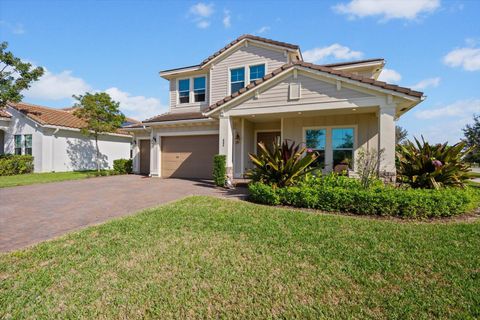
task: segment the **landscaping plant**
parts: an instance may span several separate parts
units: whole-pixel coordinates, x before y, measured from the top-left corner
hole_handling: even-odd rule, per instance
[[[7,176],[32,173],[34,168],[33,160],[33,156],[29,155],[17,155],[8,154],[4,155],[0,155],[0,176]]]
[[[132,165],[132,159],[117,159],[113,161],[113,169],[116,173],[121,174],[128,174],[132,173],[133,170]]]
[[[217,186],[224,187],[226,182],[227,173],[226,172],[226,156],[224,155],[215,155],[213,161],[214,161],[213,168],[213,176],[214,182]]]
[[[275,142],[271,151],[261,142],[258,143],[259,155],[249,154],[251,160],[255,167],[249,172],[249,176],[253,181],[260,182],[270,185],[281,187],[292,185],[307,173],[317,169],[311,166],[317,158],[316,152],[306,152],[307,149],[294,142],[289,143],[286,139],[283,143],[279,143]]]
[[[451,146],[447,145],[447,143],[434,145],[426,142],[423,137],[421,141],[415,138],[413,142],[409,141],[403,144],[397,146],[397,181],[407,184],[414,188],[420,188],[437,189],[448,186],[459,187],[464,187],[465,183],[468,179],[469,165],[462,160],[472,149],[467,147],[464,141]]]
[[[366,150],[362,148],[357,152],[356,161],[356,171],[359,176],[360,181],[363,188],[369,188],[374,181],[379,178],[379,164],[382,159],[384,150],[377,151],[376,149]]]

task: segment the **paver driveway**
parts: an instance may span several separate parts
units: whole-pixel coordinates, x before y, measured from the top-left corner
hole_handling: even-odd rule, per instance
[[[151,207],[190,195],[202,195],[229,196],[230,193],[217,189],[207,182],[172,179],[149,178],[135,175],[126,175],[32,185],[0,189],[0,251],[8,251],[20,248],[61,235],[71,230],[102,222],[114,217],[118,217],[130,214],[142,209]]]

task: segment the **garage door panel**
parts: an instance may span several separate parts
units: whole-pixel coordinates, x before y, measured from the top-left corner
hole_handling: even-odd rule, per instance
[[[218,135],[200,135],[198,136],[188,136],[162,137],[162,153],[161,157],[162,177],[195,178],[212,179],[213,156],[218,153]]]

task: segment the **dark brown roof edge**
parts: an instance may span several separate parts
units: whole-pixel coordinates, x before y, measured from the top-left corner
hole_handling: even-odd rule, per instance
[[[416,91],[408,88],[395,85],[358,75],[353,74],[323,66],[301,61],[297,61],[293,63],[286,64],[270,73],[239,90],[209,106],[208,110],[211,111],[231,100],[254,88],[264,82],[272,78],[286,70],[295,66],[299,66],[318,71],[324,72],[341,77],[368,84],[385,89],[394,91],[419,98],[423,97],[423,92]]]
[[[176,71],[180,71],[184,69],[187,69],[197,67],[201,67],[201,64],[197,64],[199,65],[194,65],[183,67],[168,69],[160,71],[160,73],[167,72]]]
[[[380,61],[378,62],[383,62],[386,60],[382,58],[373,58],[371,59],[357,60],[353,61],[343,62],[327,64],[323,64],[320,66],[331,67],[336,67],[350,65],[365,63]]]
[[[188,120],[195,120],[205,119],[209,118],[205,116],[200,112],[194,112],[190,113],[166,113],[149,118],[143,121],[142,122],[142,123],[163,122],[175,121]]]

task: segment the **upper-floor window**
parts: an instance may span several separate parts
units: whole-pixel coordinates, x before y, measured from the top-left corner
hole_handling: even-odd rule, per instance
[[[14,135],[14,145],[15,149],[14,152],[16,155],[21,155],[22,153],[22,136],[20,135]]]
[[[205,100],[206,86],[206,78],[204,77],[197,77],[199,78],[194,78],[194,101],[197,102],[204,102]]]
[[[231,88],[230,92],[233,93],[239,90],[245,86],[245,69],[246,68],[242,67],[241,68],[237,68],[233,69],[230,70],[230,82]]]
[[[265,64],[261,64],[259,65],[254,65],[249,67],[250,75],[250,83],[256,80],[263,78],[265,75]]]
[[[189,103],[190,101],[190,79],[182,79],[178,81],[179,87],[178,92],[179,94],[179,103]]]
[[[27,155],[32,155],[32,135],[30,134],[26,134],[28,135],[24,135],[24,153]]]

